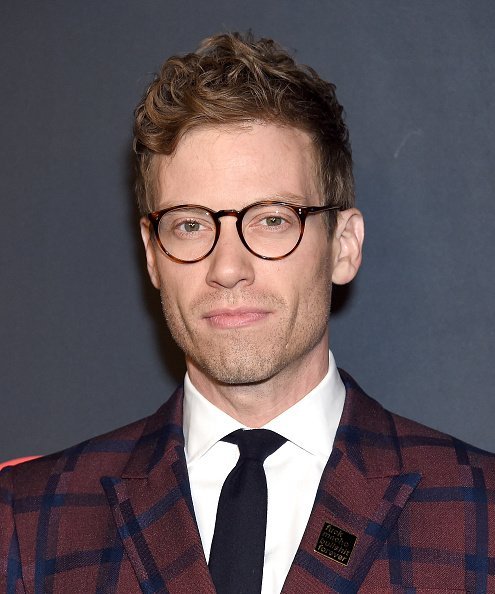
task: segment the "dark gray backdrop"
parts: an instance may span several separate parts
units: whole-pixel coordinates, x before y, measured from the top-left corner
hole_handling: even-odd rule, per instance
[[[49,1],[3,0],[1,10],[1,234],[0,459],[50,452],[152,412],[167,397],[184,370],[161,322],[158,299],[145,277],[135,209],[131,198],[129,152],[131,113],[151,75],[170,53],[191,51],[202,37],[219,31],[252,28],[256,34],[272,36],[335,83],[347,111],[355,155],[358,204],[368,220],[364,267],[332,321],[331,341],[339,365],[351,372],[366,390],[390,408],[489,449],[495,449],[494,279],[494,127],[495,2],[485,1],[425,0],[329,0],[237,2],[216,0]]]

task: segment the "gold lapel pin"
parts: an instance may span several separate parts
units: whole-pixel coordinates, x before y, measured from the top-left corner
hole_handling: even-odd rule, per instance
[[[354,547],[357,540],[356,536],[340,528],[329,523],[324,523],[323,527],[314,550],[319,553],[345,566],[347,566]]]

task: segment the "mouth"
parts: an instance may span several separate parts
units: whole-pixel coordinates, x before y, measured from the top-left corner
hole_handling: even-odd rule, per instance
[[[210,311],[202,317],[212,326],[216,328],[239,328],[256,324],[264,320],[270,315],[269,311],[256,308],[245,308],[227,309],[219,309]]]

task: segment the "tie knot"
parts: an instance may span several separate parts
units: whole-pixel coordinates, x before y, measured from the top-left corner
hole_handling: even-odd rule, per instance
[[[266,429],[259,429],[245,430],[239,429],[223,438],[223,441],[237,444],[240,452],[240,459],[252,459],[263,463],[266,458],[272,454],[286,442],[286,439],[277,433]]]

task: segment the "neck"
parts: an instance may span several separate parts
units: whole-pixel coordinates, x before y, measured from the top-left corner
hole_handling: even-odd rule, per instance
[[[256,383],[235,385],[219,383],[199,369],[192,360],[187,359],[186,364],[190,380],[202,395],[221,410],[248,427],[253,428],[261,427],[294,405],[319,384],[328,371],[328,341],[326,335],[324,339],[310,351],[268,379]]]

